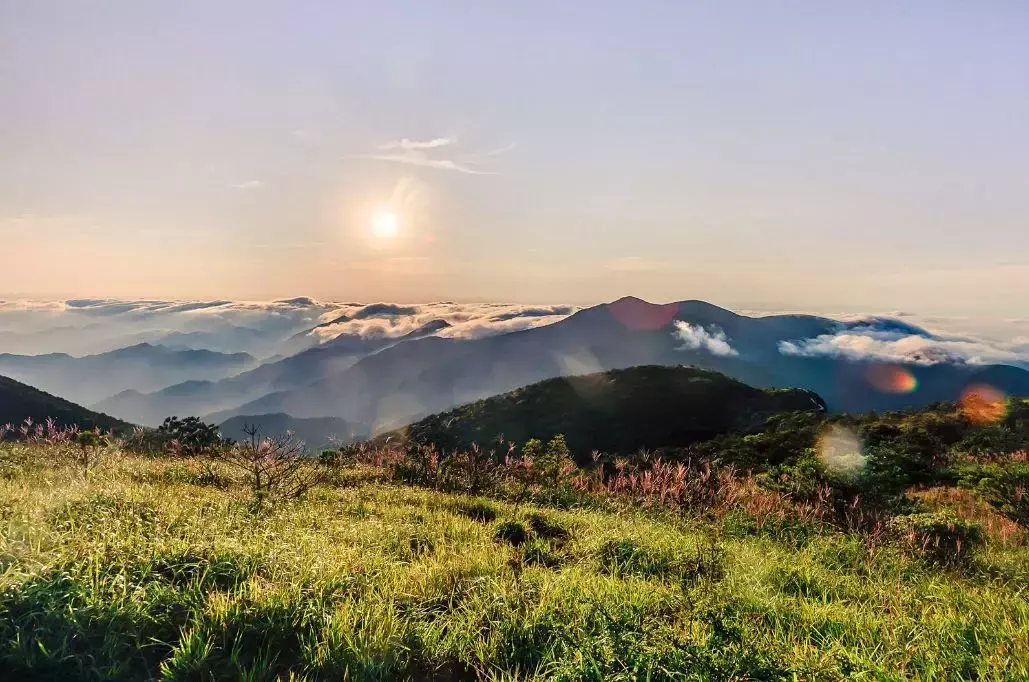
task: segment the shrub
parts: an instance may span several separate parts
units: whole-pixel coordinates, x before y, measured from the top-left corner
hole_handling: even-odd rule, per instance
[[[75,435],[74,442],[78,447],[72,450],[70,458],[79,469],[85,479],[91,472],[98,464],[111,446],[110,438],[96,430],[79,432]]]
[[[438,490],[442,488],[443,479],[442,462],[443,458],[441,453],[435,446],[410,443],[401,451],[390,451],[390,456],[383,461],[390,479],[410,484],[418,485]]]
[[[557,434],[545,447],[539,439],[531,439],[523,446],[521,458],[514,460],[509,460],[508,471],[521,488],[516,501],[515,510],[527,499],[530,493],[534,489],[552,502],[568,501],[578,499],[578,495],[571,486],[573,476],[577,470],[563,435]]]
[[[261,438],[258,426],[247,425],[244,429],[247,439],[221,451],[220,456],[223,461],[244,475],[258,507],[266,500],[288,500],[300,498],[323,478],[323,470],[319,463],[306,457],[306,448],[304,442],[295,440],[291,432],[277,437]]]
[[[977,491],[987,501],[1008,518],[1025,527],[1029,527],[1029,464],[1018,463],[1005,465],[996,464],[962,467],[957,472],[960,486]]]
[[[952,511],[936,511],[938,512],[911,514],[895,517],[891,524],[903,549],[909,553],[934,564],[947,565],[957,565],[969,561],[977,547],[982,544],[983,536],[979,524],[959,520]]]
[[[616,473],[605,481],[607,491],[625,497],[638,506],[664,506],[680,513],[704,511],[720,505],[730,505],[738,499],[740,487],[731,468],[716,468],[709,462],[697,465],[689,461],[672,463],[658,459],[651,461],[644,457],[641,461],[619,460],[615,463]]]
[[[188,417],[180,420],[177,416],[167,417],[157,431],[157,442],[163,444],[165,450],[179,455],[192,457],[211,453],[220,447],[223,442],[217,426],[205,423],[197,417]]]
[[[445,459],[444,477],[444,487],[449,490],[458,490],[474,494],[488,494],[496,489],[502,477],[503,472],[493,451],[487,452],[474,443],[468,450],[457,452]]]
[[[324,480],[334,485],[341,486],[348,483],[347,473],[355,468],[357,464],[358,452],[353,448],[347,447],[340,449],[326,449],[321,451],[318,457],[318,462],[324,473]]]

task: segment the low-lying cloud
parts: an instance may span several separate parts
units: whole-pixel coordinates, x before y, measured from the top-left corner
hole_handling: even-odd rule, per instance
[[[310,335],[323,343],[341,335],[356,336],[364,338],[381,337],[396,338],[422,330],[425,326],[440,320],[449,324],[436,335],[447,338],[474,338],[527,329],[557,322],[575,312],[576,308],[569,306],[537,306],[482,304],[465,304],[444,302],[399,307],[388,304],[375,304],[346,310],[332,322],[311,330]],[[369,309],[377,310],[378,314],[367,314]]]
[[[271,301],[185,301],[86,299],[59,301],[0,301],[0,352],[27,354],[66,352],[76,355],[98,353],[142,342],[233,352],[245,351],[259,356],[294,353],[310,345],[327,342],[343,334],[361,337],[401,337],[441,320],[450,326],[435,325],[431,333],[453,338],[474,338],[524,329],[558,322],[577,310],[571,306],[549,306],[453,303],[401,304],[383,302],[361,303],[335,303],[301,297]]]
[[[738,355],[737,351],[730,345],[724,331],[716,326],[712,326],[707,329],[699,325],[695,325],[682,321],[676,321],[673,336],[683,343],[676,350],[698,350],[702,349],[714,355],[725,357]]]
[[[930,332],[920,327],[890,318],[867,318],[843,323],[837,331],[812,338],[784,341],[779,344],[779,351],[785,355],[812,357],[818,356],[837,357],[860,361],[874,361],[928,365],[944,363],[991,364],[1008,364],[1029,368],[1029,339],[1015,337],[1006,341],[967,335],[950,335]]]

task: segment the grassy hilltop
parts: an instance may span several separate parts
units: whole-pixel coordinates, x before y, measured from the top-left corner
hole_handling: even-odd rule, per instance
[[[961,564],[941,565],[891,542],[880,542],[745,481],[720,480],[722,493],[678,508],[649,503],[645,490],[581,493],[578,504],[555,504],[537,487],[527,500],[498,491],[489,499],[394,482],[385,469],[363,464],[319,485],[302,500],[254,507],[246,484],[222,465],[114,453],[86,479],[42,446],[33,446],[0,482],[0,677],[14,680],[246,679],[741,680],[845,679],[1008,680],[1029,676],[1029,556],[1023,532],[958,488],[924,497],[925,507],[955,507],[989,523],[985,542]]]
[[[0,679],[23,680],[851,680],[1029,680],[1029,401],[941,404],[921,411],[850,417],[809,410],[767,415],[767,401],[810,401],[809,394],[754,392],[714,376],[672,373],[668,410],[681,409],[685,387],[723,387],[759,409],[725,423],[726,410],[693,400],[692,435],[709,415],[708,440],[684,442],[669,428],[662,449],[575,461],[570,438],[527,429],[528,440],[494,457],[484,448],[448,449],[452,443],[357,445],[307,458],[291,441],[177,439],[173,442],[137,434],[119,443],[104,436],[61,431],[0,443]],[[494,407],[521,394],[562,400],[570,394],[546,383],[473,408],[503,417]],[[620,407],[616,400],[606,402],[610,421],[628,431],[650,427]],[[447,417],[451,428],[475,423],[461,413]],[[572,410],[560,424],[571,429],[581,422]]]

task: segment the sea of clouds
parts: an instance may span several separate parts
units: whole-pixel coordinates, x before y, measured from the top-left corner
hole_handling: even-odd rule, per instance
[[[397,338],[432,326],[440,337],[473,338],[527,329],[561,321],[578,310],[576,306],[440,302],[413,304],[385,302],[330,302],[301,297],[268,301],[197,301],[78,299],[54,301],[0,300],[0,352],[28,354],[63,352],[78,355],[98,353],[144,342],[184,348],[200,348],[225,352],[248,352],[260,358],[290,354],[341,336]],[[854,359],[931,364],[939,362],[1000,363],[1029,368],[1029,318],[920,317],[903,312],[880,316],[827,315],[839,321],[833,332],[812,338],[791,339],[780,344],[778,351],[787,355],[844,357]],[[674,333],[682,348],[701,349],[716,355],[729,356],[737,353],[723,331],[678,320]],[[770,312],[741,312],[751,315],[764,315]]]
[[[84,299],[57,301],[0,301],[0,352],[31,354],[62,352],[78,355],[98,353],[144,342],[180,347],[201,348],[226,352],[249,352],[260,356],[294,352],[345,335],[364,337],[400,337],[432,323],[447,322],[438,335],[459,338],[473,338],[535,327],[559,321],[578,310],[574,306],[436,302],[421,304],[324,302],[304,297],[271,301],[188,301]]]

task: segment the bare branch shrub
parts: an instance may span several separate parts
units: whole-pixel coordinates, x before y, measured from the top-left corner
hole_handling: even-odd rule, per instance
[[[217,452],[216,456],[232,468],[244,475],[259,507],[264,501],[297,499],[304,496],[309,490],[322,480],[322,469],[318,461],[306,456],[306,447],[303,441],[296,440],[291,432],[276,437],[261,437],[259,426],[247,424],[244,428],[245,439]]]

